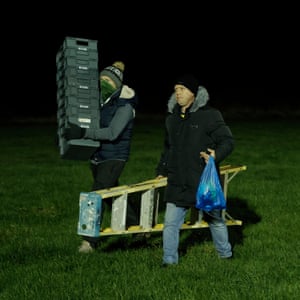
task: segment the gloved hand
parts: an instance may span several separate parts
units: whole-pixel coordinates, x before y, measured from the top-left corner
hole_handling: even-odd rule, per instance
[[[67,140],[74,139],[80,139],[84,137],[86,130],[86,129],[79,126],[75,124],[71,123],[69,123],[69,127],[65,128],[64,131],[64,136]]]

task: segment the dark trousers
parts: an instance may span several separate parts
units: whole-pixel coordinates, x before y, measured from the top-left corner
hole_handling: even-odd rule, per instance
[[[126,161],[118,160],[109,160],[96,164],[91,163],[90,166],[92,173],[93,178],[93,182],[92,191],[94,191],[113,187],[118,186],[119,182],[119,178],[125,166]],[[138,225],[139,221],[139,217],[138,208],[134,206],[134,204],[128,199],[127,207],[126,224],[127,228],[132,225]],[[103,216],[105,209],[105,204],[111,208],[112,206],[112,198],[103,199],[100,219],[100,223],[102,222]],[[84,239],[92,243],[97,243],[98,238],[88,237],[84,237]]]

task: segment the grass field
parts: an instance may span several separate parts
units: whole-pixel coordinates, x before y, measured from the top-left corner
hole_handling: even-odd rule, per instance
[[[228,198],[228,213],[243,221],[243,226],[229,226],[230,239],[234,247],[235,259],[228,261],[218,260],[208,229],[182,231],[180,245],[180,262],[177,267],[165,269],[160,268],[162,253],[161,233],[153,234],[148,240],[138,240],[130,235],[126,236],[102,237],[100,248],[94,254],[80,255],[77,250],[81,240],[77,233],[79,193],[91,190],[91,176],[87,161],[61,160],[55,141],[56,124],[49,122],[30,123],[22,122],[1,126],[0,131],[0,165],[1,169],[0,192],[1,201],[0,222],[0,299],[74,299],[78,300],[93,299],[160,300],[229,299],[298,299],[300,295],[300,200],[299,172],[300,162],[300,121],[284,119],[277,120],[253,121],[248,120],[228,121],[236,140],[236,149],[224,163],[247,165],[247,171],[238,174],[229,185]],[[162,117],[148,117],[137,118],[132,147],[132,155],[121,178],[121,184],[130,184],[154,178],[154,171],[160,155],[164,130]],[[105,214],[105,222],[109,222],[109,214]]]

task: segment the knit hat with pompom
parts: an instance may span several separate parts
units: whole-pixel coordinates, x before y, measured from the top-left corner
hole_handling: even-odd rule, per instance
[[[112,65],[105,68],[100,72],[100,79],[102,75],[103,76],[107,76],[116,84],[116,88],[118,89],[122,86],[123,80],[123,73],[125,69],[125,64],[121,61],[115,61]]]

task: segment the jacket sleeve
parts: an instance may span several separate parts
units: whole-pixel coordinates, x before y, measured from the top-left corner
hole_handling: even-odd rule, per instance
[[[168,163],[169,149],[168,134],[166,129],[165,133],[164,144],[163,150],[161,154],[160,159],[157,166],[155,170],[156,172],[156,176],[160,175],[165,176],[167,176],[168,172]]]
[[[113,141],[118,138],[121,133],[127,125],[134,117],[134,110],[130,104],[126,104],[125,106],[120,106],[117,111],[108,127],[104,128],[96,129],[86,129],[86,132],[84,138],[87,138],[95,140],[104,140]]]
[[[213,117],[211,118],[212,122],[210,123],[209,134],[213,140],[215,145],[216,163],[218,164],[222,161],[228,156],[230,155],[234,148],[234,139],[231,131],[229,127],[225,122],[220,112],[216,110]]]

